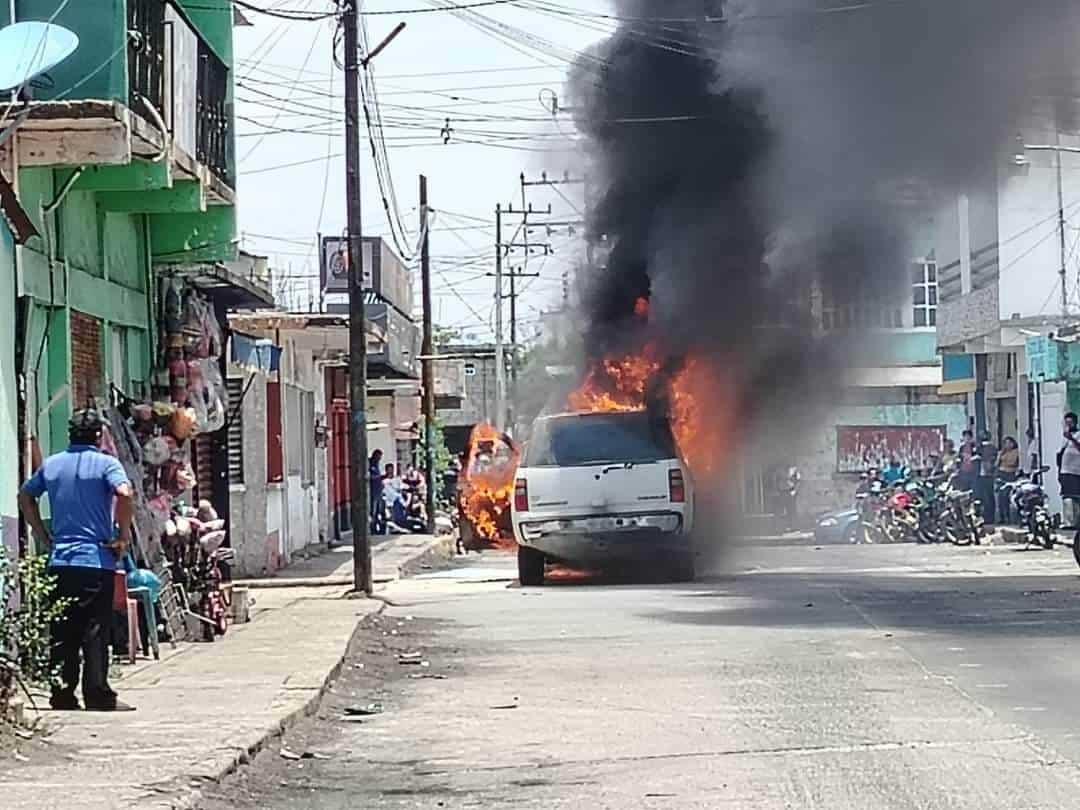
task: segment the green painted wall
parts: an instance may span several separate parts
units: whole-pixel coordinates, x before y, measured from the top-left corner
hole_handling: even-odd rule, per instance
[[[38,380],[37,423],[43,452],[54,451],[66,443],[66,422],[73,407],[69,396],[62,396],[46,414],[45,406],[71,382],[71,340],[68,314],[71,308],[102,320],[102,357],[107,379],[130,393],[137,393],[138,385],[150,383],[153,330],[149,253],[147,216],[106,212],[101,202],[102,192],[71,190],[49,223],[59,229],[59,239],[54,238],[56,260],[52,269],[52,285],[45,241],[35,237],[22,253],[22,293],[33,300],[27,332],[29,373]],[[66,174],[46,169],[26,169],[20,172],[21,199],[43,234],[41,206],[52,202]]]
[[[229,70],[229,76],[227,100],[230,120],[234,118],[234,103],[235,81],[233,35],[234,31],[232,5],[231,0],[177,0],[191,20]],[[235,125],[229,142],[227,152],[227,166],[231,185],[235,187],[236,170]]]
[[[16,495],[18,487],[19,455],[17,412],[17,378],[14,364],[15,356],[15,305],[16,301],[14,251],[14,243],[6,224],[0,219],[0,460],[0,517],[13,517],[17,514]]]
[[[165,215],[153,215],[149,216],[153,262],[164,264],[219,261],[233,261],[237,255],[235,240],[237,232],[236,209],[232,206],[208,206],[206,212],[200,213]]]
[[[36,97],[43,100],[61,97],[79,99],[89,98],[118,100],[126,103],[128,96],[126,46],[126,0],[74,0],[56,17],[55,22],[79,34],[80,44],[76,53],[49,72],[55,83],[52,89],[36,91]],[[18,21],[36,20],[45,21],[50,19],[58,7],[58,0],[16,0],[16,17]],[[8,4],[4,1],[0,16],[0,21],[9,22]],[[70,91],[78,83],[78,88]]]
[[[178,0],[178,4],[184,11],[192,23],[205,39],[221,60],[231,69],[233,65],[233,14],[231,0]]]

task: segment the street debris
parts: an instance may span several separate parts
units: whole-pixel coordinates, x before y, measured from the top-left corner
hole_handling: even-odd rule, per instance
[[[444,680],[448,679],[446,675],[435,673],[414,673],[407,676],[411,679],[423,679]]]
[[[513,710],[519,708],[519,702],[520,698],[515,695],[510,703],[496,705],[489,707],[493,710]]]
[[[279,753],[282,758],[290,761],[305,760],[326,760],[333,759],[331,755],[319,752],[309,751],[298,753],[282,746]]]
[[[383,713],[383,706],[379,703],[371,703],[364,706],[349,706],[344,708],[344,713],[349,716],[373,716]]]

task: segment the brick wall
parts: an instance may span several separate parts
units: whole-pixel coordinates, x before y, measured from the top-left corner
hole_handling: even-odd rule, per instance
[[[72,387],[73,405],[75,409],[84,408],[93,397],[104,397],[104,378],[102,324],[97,318],[72,310],[71,315]]]

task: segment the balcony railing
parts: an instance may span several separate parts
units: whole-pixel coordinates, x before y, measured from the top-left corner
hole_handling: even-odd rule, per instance
[[[197,159],[211,169],[221,179],[229,183],[227,165],[227,152],[230,123],[227,104],[228,68],[204,42],[200,40],[198,57],[197,102]]]
[[[206,166],[220,179],[231,185],[228,169],[228,148],[231,125],[227,102],[229,79],[228,68],[192,25],[180,7],[171,0],[129,0],[129,99],[131,108],[140,115],[148,114],[141,99],[145,99],[162,115],[174,144]]]
[[[144,98],[160,111],[165,107],[164,75],[166,35],[164,0],[128,0],[128,27],[129,33],[128,54],[129,96],[130,106],[141,114],[145,113],[140,97]]]

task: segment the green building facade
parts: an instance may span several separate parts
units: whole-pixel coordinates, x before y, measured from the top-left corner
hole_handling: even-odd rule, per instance
[[[181,266],[236,259],[235,156],[233,125],[233,15],[230,0],[96,0],[68,4],[53,21],[78,33],[80,47],[35,90],[31,114],[16,131],[8,161],[0,161],[13,175],[19,201],[40,234],[17,248],[5,226],[0,226],[0,446],[6,460],[0,486],[0,516],[13,516],[20,454],[19,414],[43,457],[66,445],[66,423],[72,410],[96,399],[106,400],[112,387],[134,396],[149,394],[158,357],[159,281]],[[15,0],[15,21],[49,20],[57,8],[56,0]],[[25,400],[20,404],[17,395],[20,374],[25,375]],[[0,10],[0,25],[10,22],[7,3]]]

